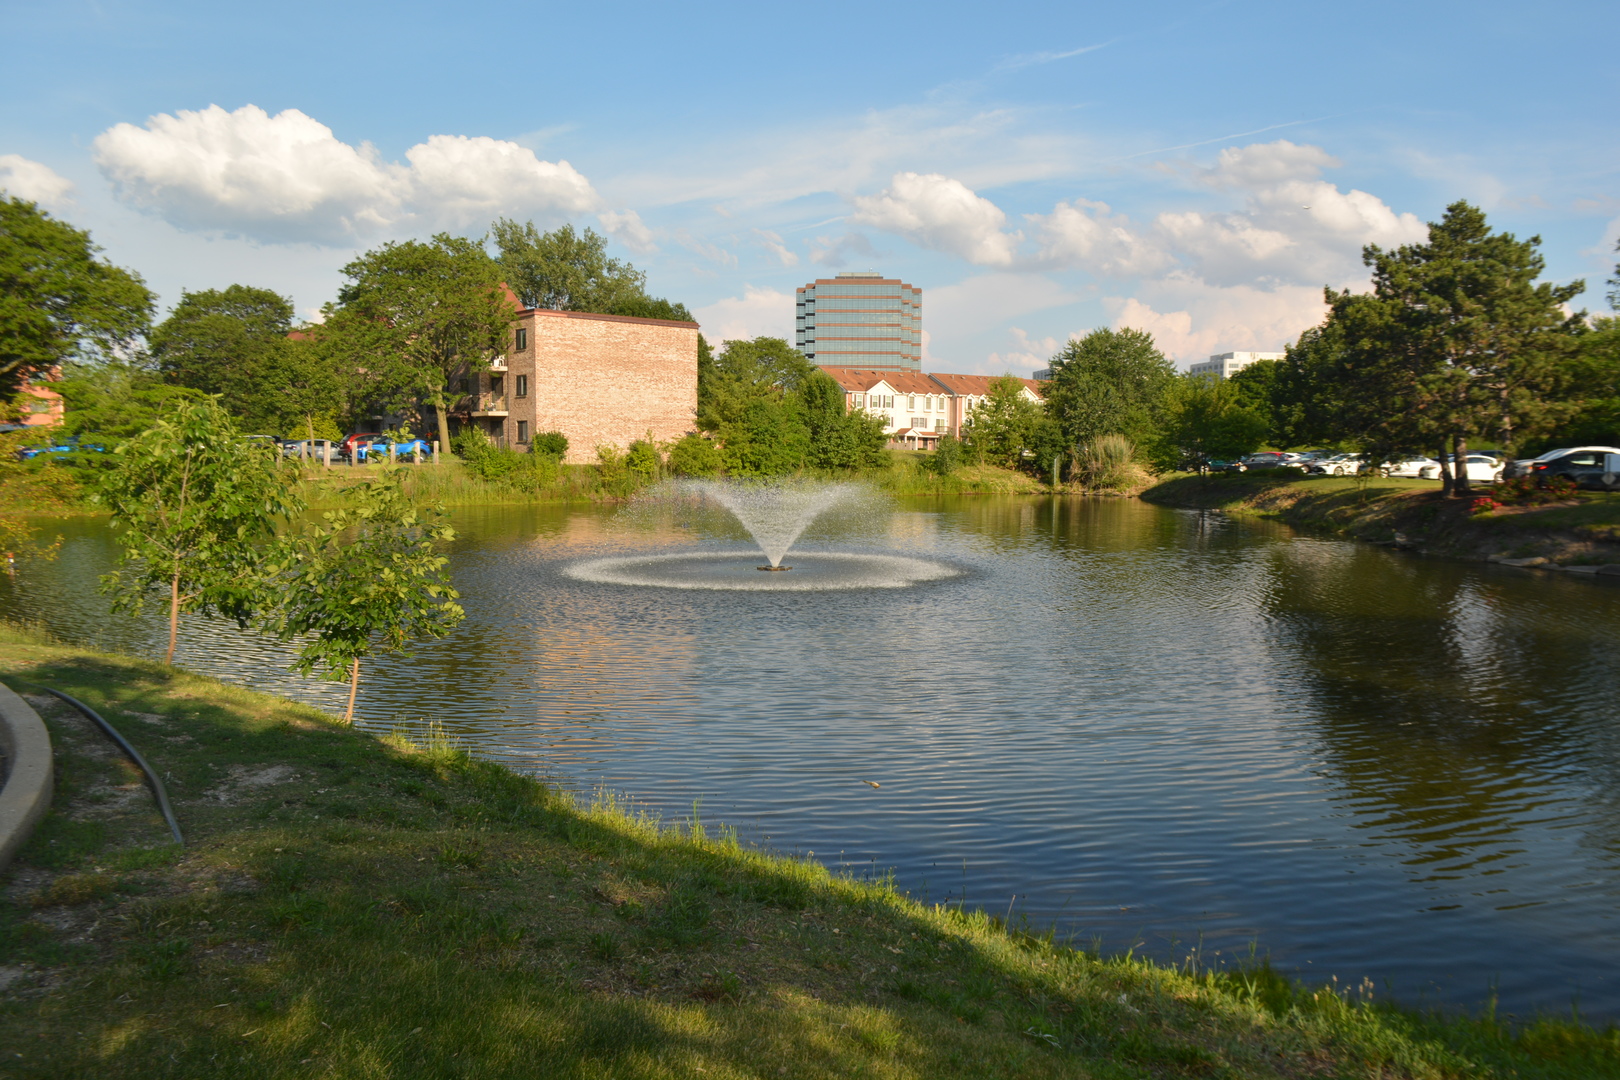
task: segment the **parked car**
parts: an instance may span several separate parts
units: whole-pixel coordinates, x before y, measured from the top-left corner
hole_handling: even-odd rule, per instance
[[[1569,478],[1578,486],[1603,490],[1620,490],[1620,448],[1604,446],[1588,446],[1556,451],[1535,459],[1528,474],[1539,483],[1557,477]]]
[[[1470,453],[1465,460],[1465,469],[1468,480],[1472,482],[1495,483],[1501,479],[1503,468],[1501,463],[1496,457]],[[1438,462],[1432,466],[1425,466],[1419,473],[1420,477],[1426,479],[1440,479],[1441,467]],[[1446,455],[1443,461],[1450,463],[1452,459],[1451,455]]]
[[[1251,470],[1259,470],[1276,468],[1283,465],[1288,464],[1287,457],[1284,453],[1275,451],[1261,451],[1247,456],[1238,461],[1231,464],[1226,471],[1243,472]]]
[[[1599,446],[1581,446],[1551,449],[1536,458],[1515,460],[1508,463],[1503,472],[1504,478],[1510,479],[1531,475],[1541,475],[1544,471],[1539,466],[1561,458],[1565,455],[1588,452],[1609,453],[1616,452],[1613,447]]]
[[[1340,476],[1357,474],[1363,463],[1363,455],[1352,453],[1348,454],[1336,454],[1311,461],[1307,471],[1313,474]]]
[[[283,456],[314,461],[324,461],[327,448],[331,447],[331,459],[335,462],[341,460],[341,452],[336,441],[316,439],[318,440],[293,440],[285,441],[281,444]]]
[[[385,438],[373,441],[356,443],[355,449],[362,463],[374,459],[388,459],[391,447],[394,460],[423,461],[431,456],[431,445],[420,438],[392,444]]]
[[[356,456],[356,446],[361,443],[369,443],[383,439],[382,432],[358,432],[347,435],[339,445],[339,453],[345,461],[353,460]]]
[[[66,455],[81,452],[89,452],[100,453],[105,452],[105,447],[98,444],[81,444],[74,438],[70,437],[52,445],[24,447],[16,451],[16,455],[19,459],[26,460],[45,455]]]
[[[1378,475],[1387,477],[1420,478],[1424,476],[1425,471],[1431,468],[1435,471],[1434,476],[1438,475],[1439,464],[1436,460],[1420,455],[1403,455],[1378,465],[1363,470],[1374,472]]]

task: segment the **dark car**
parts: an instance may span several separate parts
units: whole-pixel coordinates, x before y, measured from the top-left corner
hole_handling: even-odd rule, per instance
[[[1533,460],[1524,474],[1541,483],[1557,477],[1567,478],[1580,487],[1602,490],[1620,490],[1620,448],[1601,446],[1589,446],[1569,449],[1552,453]]]

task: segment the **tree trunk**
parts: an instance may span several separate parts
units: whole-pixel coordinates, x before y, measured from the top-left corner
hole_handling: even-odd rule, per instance
[[[450,437],[444,391],[442,387],[435,390],[433,402],[435,409],[440,446],[444,452],[450,450]]]
[[[360,670],[360,660],[357,656],[352,663],[350,684],[346,710],[343,721],[348,724],[352,724]]]
[[[178,620],[180,601],[179,581],[181,576],[176,571],[171,580],[171,594],[169,628],[169,632],[165,663],[171,666],[176,648]]]
[[[1440,476],[1442,483],[1442,498],[1448,498],[1452,495],[1454,484],[1453,473],[1446,459],[1445,440],[1442,436],[1437,458],[1440,469]]]
[[[1511,460],[1513,456],[1512,447],[1514,431],[1511,411],[1509,405],[1509,389],[1504,385],[1501,390],[1501,450],[1507,460]]]
[[[1465,434],[1459,433],[1454,437],[1454,448],[1453,463],[1456,474],[1454,493],[1457,497],[1463,498],[1470,497],[1472,490],[1467,471],[1468,442]]]

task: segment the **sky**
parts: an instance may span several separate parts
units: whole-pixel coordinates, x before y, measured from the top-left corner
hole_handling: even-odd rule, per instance
[[[247,284],[287,294],[303,318],[318,318],[357,252],[442,231],[481,237],[496,217],[594,228],[648,276],[649,291],[687,304],[711,341],[792,333],[794,287],[847,270],[877,270],[922,288],[926,371],[1028,375],[1070,340],[1100,326],[1145,328],[1180,367],[1225,350],[1278,350],[1323,318],[1322,287],[1367,288],[1362,246],[1416,243],[1454,200],[1470,200],[1501,230],[1541,237],[1550,280],[1586,279],[1580,306],[1603,311],[1620,238],[1619,5],[1609,2],[1272,3],[726,4],[151,3],[0,0],[0,187],[88,230],[112,261],[142,274],[167,310],[187,291]]]

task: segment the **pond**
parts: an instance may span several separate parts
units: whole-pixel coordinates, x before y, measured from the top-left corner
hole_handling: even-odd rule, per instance
[[[476,752],[586,792],[605,787],[666,816],[735,825],[746,840],[864,874],[889,872],[913,895],[986,909],[1089,946],[1219,964],[1257,952],[1307,979],[1374,986],[1409,1003],[1477,1007],[1494,991],[1505,1009],[1620,1018],[1620,704],[1620,588],[1506,568],[1431,560],[1222,517],[1117,500],[982,496],[908,501],[809,533],[792,554],[855,550],[892,554],[952,568],[904,587],[772,592],[650,588],[568,575],[582,559],[745,546],[735,529],[589,505],[458,510],[451,566],[469,618],[451,639],[372,665],[362,686],[358,713],[373,730],[439,720]],[[160,655],[158,619],[111,618],[93,585],[113,557],[104,523],[68,522],[60,560],[0,584],[0,615],[39,619],[68,640]],[[184,627],[179,663],[340,711],[344,688],[287,675],[285,648],[225,624],[191,621]]]

